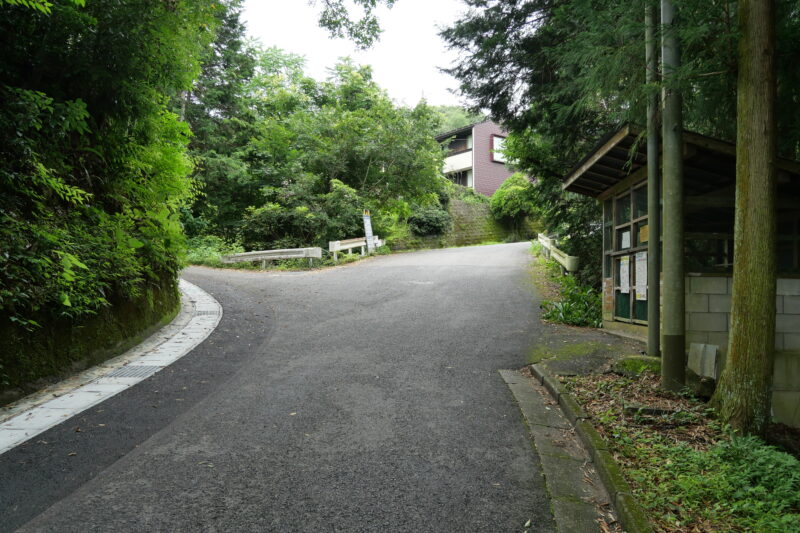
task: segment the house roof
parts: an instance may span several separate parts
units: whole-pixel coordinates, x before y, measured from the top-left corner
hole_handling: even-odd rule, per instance
[[[469,124],[465,126],[448,131],[438,135],[435,137],[437,141],[441,142],[448,138],[458,134],[470,132],[474,126],[487,122],[491,122],[491,120],[487,118],[487,119]]]
[[[593,197],[599,197],[612,187],[647,165],[647,147],[642,128],[633,124],[626,124],[602,137],[594,148],[576,164],[564,179],[563,189]],[[735,145],[730,143],[688,131],[683,132],[684,153],[684,186],[687,196],[696,196],[735,184]],[[800,163],[780,157],[777,163],[779,188],[792,195],[800,197]]]

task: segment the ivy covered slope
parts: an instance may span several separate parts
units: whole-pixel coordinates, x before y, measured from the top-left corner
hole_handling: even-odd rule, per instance
[[[0,163],[0,391],[17,388],[36,379],[90,362],[88,354],[102,354],[173,312],[178,300],[176,280],[184,238],[176,212],[191,193],[191,164],[186,152],[190,130],[170,109],[170,101],[189,88],[199,69],[199,56],[212,39],[219,4],[204,0],[174,0],[167,2],[94,0],[90,1],[24,2],[0,0]]]

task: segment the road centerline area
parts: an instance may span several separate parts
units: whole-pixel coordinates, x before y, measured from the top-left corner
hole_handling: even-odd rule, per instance
[[[147,412],[170,406],[171,416],[147,433],[136,433],[139,442],[64,494],[29,511],[22,531],[161,530],[366,531],[522,531],[529,520],[531,531],[554,531],[540,466],[513,398],[496,370],[523,366],[525,350],[538,330],[535,303],[526,285],[527,243],[399,254],[301,276],[273,276],[260,273],[191,268],[183,275],[216,297],[226,310],[218,329],[195,351],[177,363],[171,375],[162,371],[101,406],[116,413],[114,420],[123,427],[148,419]],[[15,449],[0,460],[27,461],[28,472],[55,480],[71,474],[68,460],[50,470]],[[190,389],[214,378],[214,364],[226,368],[198,397],[184,397],[170,377]],[[70,449],[79,457],[92,452],[91,439],[71,440]],[[97,426],[104,414],[92,412],[91,423]],[[157,409],[146,405],[161,395]],[[184,399],[192,404],[185,408],[174,408]]]

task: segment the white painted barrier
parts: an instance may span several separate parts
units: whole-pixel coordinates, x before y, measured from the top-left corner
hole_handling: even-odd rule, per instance
[[[578,270],[579,264],[579,258],[576,256],[571,256],[556,247],[554,239],[552,239],[542,234],[538,234],[538,242],[545,248],[547,256],[552,258],[562,265],[567,272],[574,272]]]
[[[266,267],[266,261],[282,259],[308,258],[310,266],[314,258],[321,259],[322,250],[320,247],[312,247],[308,248],[282,249],[262,251],[255,251],[222,256],[221,261],[224,263],[231,263],[255,261],[262,261],[262,267]]]
[[[338,251],[349,250],[359,247],[361,248],[361,256],[365,255],[365,248],[367,245],[366,237],[361,237],[359,238],[349,239],[337,241],[329,241],[329,252],[332,252],[334,256],[334,261],[338,261]],[[378,236],[373,236],[373,243],[375,248],[381,246],[385,243],[380,240]]]

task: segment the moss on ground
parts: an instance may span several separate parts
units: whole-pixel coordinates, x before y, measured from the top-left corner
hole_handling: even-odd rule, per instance
[[[600,342],[594,341],[586,342],[568,342],[561,346],[553,347],[555,346],[539,345],[532,347],[528,354],[528,363],[538,363],[545,360],[549,360],[564,361],[590,355],[598,351],[606,350],[607,346]]]
[[[646,371],[656,373],[660,373],[660,358],[641,355],[629,355],[623,357],[614,363],[613,370],[620,374],[630,376],[637,376]]]

